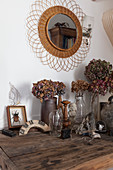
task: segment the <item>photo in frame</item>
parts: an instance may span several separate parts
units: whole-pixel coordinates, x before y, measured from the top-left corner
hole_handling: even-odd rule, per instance
[[[25,106],[7,106],[7,112],[8,126],[10,128],[19,128],[26,123],[24,122],[27,122],[27,119]]]

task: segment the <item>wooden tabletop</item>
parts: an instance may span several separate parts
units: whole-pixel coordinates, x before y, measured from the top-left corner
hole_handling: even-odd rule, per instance
[[[113,167],[113,137],[108,136],[103,134],[101,139],[94,139],[93,144],[91,145],[84,144],[82,137],[80,136],[73,135],[73,137],[68,139],[63,140],[49,135],[48,133],[46,134],[39,132],[33,132],[24,136],[8,137],[4,135],[0,134],[0,166],[1,164],[3,170],[19,170],[17,169],[26,170],[58,170],[74,170],[72,169],[79,170],[107,170],[112,167]]]

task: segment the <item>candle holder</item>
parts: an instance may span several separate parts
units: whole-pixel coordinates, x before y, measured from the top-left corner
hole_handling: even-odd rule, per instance
[[[70,127],[71,123],[68,117],[68,114],[67,105],[71,102],[67,101],[63,101],[61,102],[64,106],[63,117],[63,128],[61,132],[61,138],[63,139],[70,138],[70,134],[71,130]]]

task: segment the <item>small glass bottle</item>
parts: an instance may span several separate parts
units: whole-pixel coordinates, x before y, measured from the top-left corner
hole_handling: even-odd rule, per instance
[[[52,111],[49,115],[49,122],[50,130],[51,128],[50,134],[54,136],[59,137],[61,136],[61,132],[63,125],[63,116],[62,109],[60,108],[57,110]]]
[[[76,114],[75,123],[77,124],[81,124],[83,119],[84,116],[85,118],[86,112],[86,108],[85,103],[83,99],[83,94],[81,95],[76,95],[75,99],[76,98],[77,111]]]

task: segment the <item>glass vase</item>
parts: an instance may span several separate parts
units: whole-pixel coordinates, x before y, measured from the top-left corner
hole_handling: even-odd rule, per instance
[[[90,117],[90,129],[93,133],[96,129],[96,127],[95,123],[99,118],[99,112],[98,114],[99,108],[99,95],[95,93],[93,93],[91,97],[91,104],[90,108],[91,106]]]
[[[100,109],[99,98],[99,94],[97,93],[93,93],[91,97],[91,112],[95,113],[94,114],[95,121],[99,121],[100,119]]]
[[[79,125],[80,123],[81,125],[82,121],[86,114],[86,106],[83,98],[83,94],[79,95],[77,95],[75,96],[77,108],[76,116],[75,121],[75,123]]]
[[[50,133],[52,136],[60,137],[61,135],[61,131],[63,127],[63,115],[62,110],[60,107],[59,109],[52,111],[49,115],[49,125],[51,130]]]

